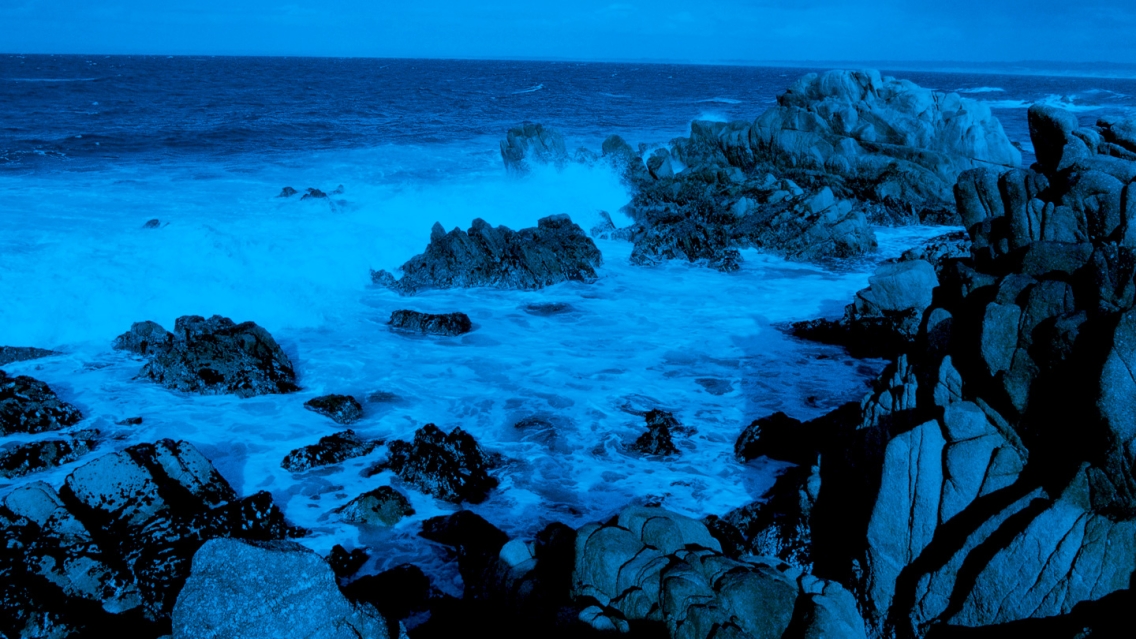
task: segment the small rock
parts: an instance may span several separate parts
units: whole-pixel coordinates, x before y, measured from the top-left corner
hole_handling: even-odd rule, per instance
[[[456,428],[447,435],[433,424],[428,424],[416,431],[412,444],[398,439],[390,443],[390,458],[381,468],[389,468],[403,479],[429,494],[453,503],[468,501],[475,504],[484,501],[491,490],[498,485],[498,480],[488,474],[497,464],[496,460],[479,446],[472,436],[460,428]]]
[[[291,452],[284,458],[281,465],[284,469],[295,473],[307,471],[312,468],[341,463],[346,460],[366,455],[373,451],[380,441],[367,441],[359,438],[353,430],[347,430],[321,438],[317,444],[306,446]]]
[[[403,518],[415,513],[408,499],[403,495],[389,486],[383,486],[363,494],[341,507],[332,511],[341,515],[343,520],[352,523],[385,526],[393,526]]]
[[[363,417],[362,407],[354,397],[349,395],[330,394],[311,399],[303,404],[307,409],[326,416],[340,424],[347,424],[357,421]]]
[[[639,437],[633,447],[640,452],[649,455],[674,455],[679,453],[673,442],[673,435],[690,435],[694,433],[694,429],[682,425],[670,412],[654,409],[646,414],[645,419],[648,431]]]
[[[324,199],[328,197],[326,193],[316,188],[309,187],[304,195],[300,198],[301,200],[312,199]]]
[[[472,323],[467,315],[459,312],[444,314],[430,314],[409,310],[399,310],[392,313],[391,318],[388,324],[395,328],[427,334],[453,336],[464,334],[472,331]]]
[[[143,225],[143,229],[155,229],[160,228],[161,225],[160,220],[155,218],[148,221]]]
[[[140,425],[144,422],[142,417],[130,417],[115,421],[115,425],[129,426]]]
[[[280,193],[275,197],[280,197],[287,198],[297,193],[297,190],[289,186],[285,186]]]

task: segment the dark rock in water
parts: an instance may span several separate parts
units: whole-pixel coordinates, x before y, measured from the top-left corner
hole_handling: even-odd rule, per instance
[[[277,197],[281,197],[285,198],[290,197],[298,192],[297,190],[289,186],[285,186],[282,190]]]
[[[386,618],[392,620],[402,620],[417,612],[425,611],[434,592],[429,579],[420,568],[412,564],[402,564],[376,575],[366,575],[354,581],[343,589],[345,595],[353,601],[372,604]]]
[[[136,416],[122,419],[115,422],[116,425],[130,426],[141,425],[144,421],[142,417]]]
[[[366,401],[370,403],[392,403],[401,401],[401,397],[388,391],[377,391],[366,396]]]
[[[21,433],[36,433],[61,429],[78,423],[83,417],[80,411],[66,402],[61,401],[46,383],[27,376],[19,376],[13,377],[0,370],[0,434]]]
[[[731,382],[727,380],[715,378],[698,378],[694,381],[712,395],[721,396],[733,392],[734,388]]]
[[[526,122],[519,126],[509,129],[504,140],[500,142],[501,155],[508,172],[520,175],[530,172],[533,164],[550,164],[561,167],[569,160],[563,136],[559,132],[536,123]]]
[[[740,459],[748,461],[761,456],[766,456],[774,459],[801,464],[815,461],[816,447],[814,443],[808,442],[800,421],[792,418],[781,411],[769,416],[757,419],[748,426],[739,437],[735,445],[735,455]]]
[[[405,263],[400,269],[405,274],[399,281],[386,271],[372,272],[372,278],[375,283],[391,288],[402,294],[413,294],[422,290],[485,286],[520,289],[536,289],[565,281],[593,281],[596,277],[595,268],[602,264],[602,257],[592,240],[565,214],[539,219],[537,227],[513,231],[504,226],[493,227],[483,220],[476,218],[468,231],[454,230],[448,233],[438,224],[434,225],[426,251]]]
[[[317,554],[291,541],[252,542],[228,539],[214,539],[204,544],[194,557],[192,571],[172,613],[172,639],[198,639],[202,637],[255,637],[353,639],[384,639],[400,636],[398,627],[394,631],[373,606],[353,604],[338,589],[333,571]]]
[[[270,540],[301,532],[288,526],[266,492],[240,499],[204,457],[188,443],[163,440],[153,444],[141,444],[94,459],[70,473],[57,494],[50,486],[37,482],[17,489],[5,496],[0,513],[0,541],[9,551],[0,554],[0,619],[5,620],[5,630],[32,636],[63,636],[67,632],[93,636],[115,636],[125,629],[133,636],[157,636],[161,627],[169,623],[170,613],[186,579],[194,553],[208,540],[219,537]]]
[[[528,304],[522,307],[525,312],[532,315],[543,316],[550,316],[573,312],[577,310],[569,303],[559,302],[551,302],[549,303],[540,303]]]
[[[395,328],[426,334],[453,336],[464,334],[472,331],[472,322],[466,314],[458,312],[445,314],[431,314],[408,310],[397,310],[392,313],[389,325]]]
[[[59,466],[71,462],[88,453],[97,446],[96,431],[83,431],[72,434],[72,439],[56,440],[41,440],[19,444],[0,450],[0,477],[13,478]]]
[[[347,430],[321,438],[318,443],[297,449],[289,453],[282,462],[281,467],[291,472],[302,472],[318,467],[341,463],[349,459],[364,456],[373,451],[380,441],[369,441],[359,438],[353,430]]]
[[[328,417],[339,424],[347,424],[357,421],[363,417],[362,407],[354,397],[347,395],[332,394],[313,398],[303,405],[308,409]]]
[[[198,316],[183,316],[176,319],[174,333],[169,333],[153,322],[134,323],[130,331],[118,337],[114,345],[116,349],[127,350],[151,358],[138,374],[172,389],[209,395],[218,394],[233,394],[244,397],[266,394],[290,393],[298,390],[291,362],[268,332],[252,322],[236,324],[230,319],[215,315],[208,319]]]
[[[344,185],[340,184],[330,193],[338,195],[342,194],[346,191]]]
[[[455,428],[450,434],[445,434],[433,424],[428,424],[416,431],[413,442],[397,440],[389,443],[390,457],[382,467],[389,468],[405,481],[438,498],[455,503],[466,501],[476,504],[485,500],[491,490],[498,485],[498,480],[488,473],[498,465],[496,457],[485,452],[470,435],[460,428]]]
[[[365,493],[354,499],[343,506],[334,510],[345,521],[352,523],[385,526],[393,526],[405,517],[415,513],[408,499],[403,495],[389,486],[383,486]]]
[[[326,559],[338,579],[346,579],[356,574],[368,560],[370,556],[366,548],[358,548],[348,551],[341,545],[335,544]]]
[[[31,347],[12,347],[4,346],[0,348],[0,367],[15,362],[24,361],[46,357],[57,354],[53,351]]]
[[[678,450],[673,443],[673,435],[689,435],[694,433],[695,429],[684,426],[669,412],[656,409],[648,412],[645,417],[648,432],[641,435],[634,444],[633,448],[643,454],[664,456],[678,454]]]
[[[326,199],[328,195],[320,189],[309,187],[304,195],[300,198],[301,200],[314,199]]]
[[[143,226],[144,229],[155,229],[160,228],[161,225],[160,220],[155,218],[147,221]]]

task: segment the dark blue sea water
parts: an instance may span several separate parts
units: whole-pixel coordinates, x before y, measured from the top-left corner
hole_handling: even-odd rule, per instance
[[[452,509],[383,473],[367,478],[360,472],[386,455],[386,450],[323,471],[293,476],[279,466],[286,453],[342,428],[302,407],[307,398],[331,392],[396,400],[364,402],[366,417],[352,427],[363,437],[408,439],[425,423],[462,428],[511,461],[500,471],[501,487],[476,511],[514,534],[529,534],[553,519],[576,525],[608,517],[629,503],[657,503],[694,516],[720,514],[762,497],[778,467],[740,463],[733,456],[733,442],[746,423],[777,410],[808,419],[863,395],[882,362],[851,360],[841,349],[793,340],[777,327],[787,321],[837,314],[867,282],[874,260],[894,255],[943,228],[879,229],[880,254],[838,272],[746,251],[742,270],[729,275],[676,262],[649,269],[630,265],[628,243],[598,240],[605,261],[596,284],[564,284],[539,291],[455,290],[404,298],[369,285],[370,268],[395,268],[425,247],[433,222],[466,228],[475,217],[521,229],[547,214],[566,213],[586,228],[629,202],[627,187],[605,167],[539,168],[522,180],[505,176],[497,143],[508,128],[528,119],[556,127],[572,144],[596,147],[609,133],[654,145],[688,133],[692,119],[755,119],[804,69],[612,64],[337,59],[0,56],[0,344],[53,348],[63,355],[9,366],[8,372],[39,377],[89,417],[77,427],[102,431],[102,452],[164,437],[188,440],[203,451],[240,493],[268,490],[292,521],[314,532],[302,542],[324,553],[335,543],[376,547],[375,569],[413,560],[447,583],[453,566],[415,535],[420,520]],[[249,399],[185,396],[134,379],[141,364],[109,346],[134,321],[154,320],[170,328],[179,315],[215,313],[264,325],[295,362],[302,393]],[[1026,107],[1035,101],[1066,105],[1084,120],[1133,110],[1136,80],[920,72],[896,73],[917,83],[990,102],[1011,137],[1027,148]],[[406,492],[417,514],[391,530],[362,528],[338,520],[332,510],[364,491],[389,483]],[[679,444],[683,454],[669,461],[643,459],[625,447],[644,429],[641,412],[659,406],[699,431]],[[391,311],[399,309],[469,313],[476,330],[460,339],[409,340],[386,329]],[[344,190],[326,201],[275,197],[285,185]],[[524,304],[565,301],[578,311],[550,318],[526,314]],[[13,482],[60,482],[82,460]],[[557,425],[549,431],[519,431],[513,424],[534,414]],[[140,426],[118,427],[118,419],[143,416]],[[141,228],[157,217],[160,229]]]

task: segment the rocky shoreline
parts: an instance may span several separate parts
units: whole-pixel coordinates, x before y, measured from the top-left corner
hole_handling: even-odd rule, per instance
[[[574,528],[553,522],[531,538],[513,538],[469,509],[424,520],[420,536],[450,549],[464,588],[461,598],[443,593],[413,564],[359,575],[371,549],[337,547],[325,558],[293,542],[307,532],[288,522],[267,491],[240,498],[203,454],[185,441],[165,440],[118,449],[43,381],[0,372],[0,435],[51,433],[58,438],[9,446],[0,457],[0,471],[14,477],[78,461],[60,487],[31,482],[0,497],[0,635],[15,637],[93,636],[108,633],[144,637],[449,637],[475,629],[503,636],[742,638],[1003,636],[1029,632],[1065,637],[1104,636],[1130,607],[1136,568],[1136,385],[1131,370],[1136,344],[1136,123],[1111,119],[1083,128],[1070,113],[1035,105],[1028,115],[1038,162],[1027,170],[990,111],[973,101],[867,71],[809,74],[752,123],[693,123],[691,135],[654,151],[612,136],[598,153],[581,150],[570,156],[557,132],[532,123],[510,130],[500,149],[507,171],[521,176],[535,163],[610,162],[634,188],[627,229],[601,224],[591,234],[633,242],[632,262],[645,267],[676,258],[728,272],[738,270],[742,249],[757,248],[795,260],[826,261],[859,256],[876,248],[870,223],[941,222],[965,226],[880,267],[838,320],[807,321],[787,328],[800,337],[846,346],[852,355],[892,360],[866,397],[808,422],[780,413],[760,418],[736,435],[738,459],[768,458],[791,464],[762,501],[697,520],[655,506],[629,505],[609,520]],[[603,259],[593,240],[565,215],[516,231],[475,219],[469,231],[434,226],[425,252],[404,264],[401,278],[375,271],[373,282],[404,295],[455,287],[535,289],[563,282],[592,282]],[[426,424],[408,441],[367,440],[346,429],[294,450],[279,463],[288,473],[312,473],[386,446],[388,456],[364,473],[391,470],[402,483],[366,490],[331,515],[361,526],[390,526],[414,512],[405,493],[413,490],[455,505],[482,503],[501,490],[495,471],[511,462],[462,431]],[[112,345],[143,362],[135,382],[197,395],[286,395],[302,390],[295,362],[263,327],[222,317],[183,316],[170,332],[153,322],[137,322]],[[661,406],[642,411],[645,429],[628,448],[650,459],[680,456],[693,429]],[[467,315],[398,310],[389,326],[416,339],[449,340],[476,328]],[[304,407],[345,426],[363,415],[356,397],[335,393],[310,399]],[[3,347],[0,365],[55,355],[50,350]],[[566,302],[526,306],[534,317],[573,312]],[[555,421],[533,417],[515,427],[555,429]]]

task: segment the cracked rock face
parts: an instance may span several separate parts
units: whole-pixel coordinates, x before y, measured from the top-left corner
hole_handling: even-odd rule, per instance
[[[184,316],[176,319],[174,333],[169,333],[153,322],[135,323],[130,330],[116,339],[113,347],[147,357],[149,361],[139,373],[139,377],[147,378],[174,390],[210,395],[233,394],[242,397],[293,392],[299,389],[295,382],[295,373],[290,360],[268,332],[251,321],[238,324],[227,318],[215,315],[208,319],[198,316]]]
[[[352,430],[347,430],[321,438],[318,443],[297,449],[289,453],[280,464],[283,469],[296,473],[304,472],[313,468],[341,463],[349,459],[369,455],[382,441],[369,441],[361,438]]]
[[[19,488],[5,497],[0,513],[0,532],[9,551],[0,558],[0,617],[5,632],[16,636],[64,636],[74,632],[123,632],[152,637],[167,622],[175,600],[186,579],[194,552],[207,540],[223,536],[270,541],[298,531],[288,526],[266,492],[240,499],[200,453],[187,443],[163,440],[153,444],[141,444],[94,459],[70,473],[59,492],[40,482]]]
[[[315,553],[293,542],[282,541],[254,542],[231,539],[214,539],[204,544],[193,557],[192,570],[172,612],[173,639],[202,639],[228,637],[295,639],[388,639],[392,636],[385,620],[372,606],[352,604],[340,591],[331,568]]]
[[[400,267],[403,277],[397,280],[387,271],[372,272],[373,281],[405,295],[411,295],[423,290],[474,287],[490,287],[528,290],[541,288],[565,281],[591,282],[597,277],[594,269],[602,264],[602,256],[592,240],[565,214],[539,219],[537,227],[514,231],[503,226],[495,227],[480,219],[475,219],[469,231],[455,229],[447,233],[436,223],[432,230],[430,242],[424,253],[413,258]]]
[[[416,432],[412,442],[396,440],[389,444],[390,457],[383,467],[389,468],[405,481],[438,498],[455,503],[466,501],[476,504],[487,499],[490,491],[498,485],[498,480],[488,473],[498,465],[496,457],[485,452],[470,435],[460,428],[456,428],[449,434],[444,433],[433,424],[428,424]]]
[[[468,316],[463,313],[431,314],[408,310],[399,310],[392,313],[391,320],[387,323],[392,327],[417,333],[448,336],[454,336],[469,333],[472,329],[472,323]]]
[[[19,433],[35,433],[58,430],[78,423],[83,417],[80,411],[71,405],[60,400],[47,384],[27,376],[10,376],[0,369],[0,434]]]

